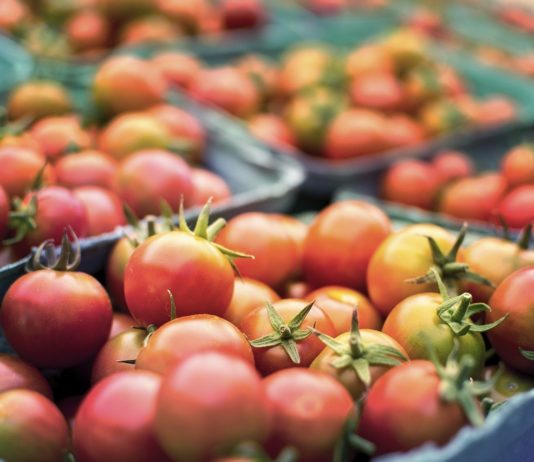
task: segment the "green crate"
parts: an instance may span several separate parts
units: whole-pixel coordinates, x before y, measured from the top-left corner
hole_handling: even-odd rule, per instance
[[[0,103],[4,103],[7,96],[11,89],[20,83],[28,79],[32,72],[33,64],[31,59],[22,47],[6,36],[0,35]]]

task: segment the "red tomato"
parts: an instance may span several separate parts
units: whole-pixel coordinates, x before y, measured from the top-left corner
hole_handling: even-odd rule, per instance
[[[127,307],[124,294],[124,273],[129,259],[135,248],[126,236],[117,242],[113,248],[108,259],[106,267],[106,287],[110,295],[114,307],[119,310],[126,311]]]
[[[242,319],[255,309],[262,306],[267,302],[274,303],[281,298],[267,285],[259,281],[248,278],[236,278],[234,284],[234,289],[231,301],[223,316],[226,319],[235,325],[239,325]]]
[[[116,114],[121,112],[142,110],[163,101],[167,88],[166,82],[163,76],[157,68],[150,66],[147,62],[132,56],[116,56],[109,59],[103,63],[94,78],[92,89],[95,103],[109,114]]]
[[[403,114],[396,114],[386,118],[386,126],[384,135],[386,144],[388,149],[393,149],[417,145],[424,141],[426,139],[426,135],[422,127],[412,118]]]
[[[359,201],[344,201],[332,205],[323,210],[315,219],[311,225],[304,246],[303,269],[305,278],[312,286],[317,287],[328,285],[340,285],[364,291],[367,268],[372,255],[380,244],[391,232],[391,225],[387,216],[378,208],[370,204]]]
[[[261,0],[223,0],[221,7],[221,12],[225,29],[233,30],[232,29],[254,28],[259,26],[265,22],[267,14],[265,7]]]
[[[355,78],[352,82],[349,90],[352,101],[355,105],[380,111],[393,111],[402,110],[406,103],[406,96],[401,81],[397,78],[393,72],[376,71],[366,73]]]
[[[529,144],[521,144],[507,152],[502,161],[501,166],[502,173],[512,188],[521,184],[534,183],[534,148]]]
[[[193,197],[191,201],[191,205],[200,206],[204,204],[211,198],[214,204],[221,203],[229,200],[232,194],[229,187],[223,178],[220,176],[207,170],[200,168],[193,168],[192,173],[193,191],[194,189]]]
[[[4,392],[0,394],[0,448],[0,459],[8,461],[24,461],[57,462],[63,459],[69,448],[69,433],[67,423],[55,405],[42,395],[34,391],[19,389]]]
[[[84,204],[87,214],[87,227],[86,236],[96,236],[113,231],[116,227],[126,225],[126,220],[123,211],[121,202],[118,196],[112,191],[96,186],[82,186],[73,190],[74,195]]]
[[[437,156],[433,158],[432,163],[439,177],[442,184],[445,184],[457,179],[471,176],[474,171],[473,163],[467,155],[458,151],[447,150],[445,151],[441,151]]]
[[[0,393],[13,389],[23,388],[38,392],[52,400],[52,391],[49,384],[43,375],[37,369],[21,360],[15,356],[0,353]]]
[[[290,127],[286,124],[282,118],[274,114],[266,114],[262,113],[254,116],[249,120],[248,125],[250,130],[256,137],[265,142],[271,144],[284,148],[296,146],[297,141]]]
[[[255,259],[237,261],[236,265],[242,276],[258,280],[275,289],[280,287],[300,270],[299,248],[289,229],[279,223],[279,219],[269,214],[258,212],[248,212],[231,219],[217,238],[217,242],[224,246],[253,255]]]
[[[501,96],[496,96],[481,102],[480,103],[476,119],[477,123],[481,125],[497,125],[511,122],[517,118],[517,106],[510,100]]]
[[[278,370],[297,366],[302,367],[308,367],[318,354],[323,350],[324,346],[318,338],[312,334],[310,329],[314,327],[319,331],[331,336],[336,332],[333,323],[323,310],[315,306],[311,307],[304,320],[297,326],[292,327],[291,322],[307,305],[306,301],[295,299],[286,299],[275,302],[272,306],[280,319],[280,327],[276,330],[272,323],[271,314],[266,306],[257,308],[243,318],[239,325],[240,330],[245,334],[250,341],[255,341],[271,334],[279,336],[278,343],[274,345],[265,347],[256,346],[252,342],[256,367],[263,375],[267,375]],[[281,340],[292,341],[298,357],[292,359]],[[304,336],[303,332],[308,332],[312,335]]]
[[[9,202],[9,198],[6,193],[3,187],[0,184],[0,239],[4,238],[6,234],[8,229],[9,215],[10,206]]]
[[[338,382],[327,374],[319,371],[294,368],[277,372],[264,379],[264,383],[267,399],[274,411],[273,431],[267,444],[270,451],[275,454],[282,448],[286,446],[291,446],[296,448],[299,454],[299,461],[306,462],[321,462],[331,461],[334,447],[342,432],[343,427],[353,408],[353,401],[347,390]]]
[[[102,152],[94,150],[87,150],[72,155],[68,155],[60,159],[54,166],[58,184],[62,185],[68,188],[74,188],[80,186],[100,186],[106,188],[111,188],[113,184],[113,180],[117,167],[116,161],[110,156]]]
[[[501,282],[490,299],[491,312],[485,314],[486,322],[492,322],[508,313],[508,318],[488,334],[491,344],[501,358],[510,366],[522,372],[529,374],[534,374],[534,361],[529,360],[521,355],[520,348],[529,351],[534,350],[534,338],[532,334],[534,327],[534,267],[530,266],[519,270],[513,273]]]
[[[445,444],[468,422],[459,404],[443,402],[440,397],[441,381],[432,362],[423,360],[413,360],[391,369],[379,378],[368,394],[359,426],[359,434],[376,445],[377,454],[408,450],[419,446],[426,442],[433,442],[441,446]]]
[[[251,348],[245,336],[231,323],[219,317],[207,314],[199,314],[197,315],[180,317],[165,323],[152,334],[137,358],[136,368],[150,370],[164,375],[174,364],[191,356],[196,353],[211,350],[220,351],[237,356],[253,365],[254,361]]]
[[[393,165],[382,179],[381,192],[382,198],[388,201],[397,202],[407,205],[431,210],[440,185],[440,180],[438,172],[432,165],[422,161],[414,160],[405,160]]]
[[[371,329],[380,330],[382,323],[380,315],[366,296],[359,292],[345,287],[337,286],[325,286],[306,295],[306,300],[312,301],[315,300],[315,305],[322,309],[332,321],[335,327],[336,336],[350,331],[353,312],[357,307],[358,312],[359,326],[364,329]]]
[[[149,214],[159,214],[161,200],[165,200],[177,212],[182,195],[187,207],[190,203],[194,194],[191,169],[184,160],[168,151],[160,150],[144,150],[132,154],[120,164],[116,176],[116,191],[120,198],[130,206],[137,215],[143,217]]]
[[[151,63],[162,73],[168,84],[188,89],[200,75],[202,67],[201,63],[194,57],[188,54],[181,52],[167,52],[159,54],[151,60]]]
[[[169,18],[162,16],[153,15],[151,16],[141,16],[130,21],[123,26],[120,35],[120,44],[131,45],[140,45],[147,43],[162,45],[171,43],[175,40],[185,35],[184,30],[177,24]]]
[[[497,213],[510,228],[519,229],[534,223],[534,184],[533,184],[519,186],[504,196],[500,202],[497,209]]]
[[[230,450],[238,443],[246,440],[262,442],[267,436],[271,425],[271,414],[260,377],[251,365],[242,359],[217,352],[204,352],[192,356],[174,366],[163,379],[157,402],[155,428],[158,439],[168,454],[175,460],[204,460],[211,456],[215,456]],[[217,422],[217,431],[213,431],[213,422]]]
[[[125,461],[132,462],[163,462],[169,460],[163,452],[155,437],[154,430],[156,403],[161,383],[159,375],[146,371],[130,371],[117,373],[99,382],[86,396],[77,413],[73,430],[74,455],[79,462]]]
[[[385,48],[377,44],[366,44],[366,45],[359,47],[350,53],[346,59],[346,72],[349,77],[353,78],[370,73],[381,72],[394,72],[395,66],[391,56]]]
[[[94,49],[105,48],[108,42],[111,28],[109,23],[103,15],[93,10],[83,10],[74,14],[65,24],[66,32],[70,45],[77,51],[82,51]]]
[[[135,327],[135,323],[134,319],[130,316],[124,313],[120,313],[114,312],[113,314],[112,323],[109,335],[109,339],[110,339],[119,334],[133,327]]]
[[[5,0],[0,6],[0,28],[8,30],[6,31],[13,32],[24,20],[24,22],[28,19],[29,13],[27,6],[20,0]]]

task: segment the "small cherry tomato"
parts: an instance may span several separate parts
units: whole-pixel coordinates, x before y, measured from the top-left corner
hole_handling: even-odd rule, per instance
[[[510,228],[518,229],[534,224],[534,184],[528,184],[519,186],[511,191],[502,198],[498,205],[496,212]]]
[[[521,144],[507,152],[502,161],[501,166],[502,173],[511,187],[514,187],[523,184],[534,183],[534,147],[529,144]]]
[[[58,160],[54,167],[57,178],[57,183],[68,188],[73,188],[81,186],[98,186],[106,188],[111,188],[113,184],[113,180],[117,167],[116,161],[108,155],[102,152],[93,150],[86,150],[78,153],[66,156]]]
[[[158,54],[150,61],[163,75],[169,85],[181,87],[187,89],[191,87],[194,82],[200,75],[202,67],[201,63],[194,57],[188,54],[181,52],[167,52]]]
[[[401,81],[397,78],[393,72],[376,71],[363,74],[354,78],[352,82],[349,90],[352,102],[357,106],[380,111],[399,111],[403,109],[406,103],[406,95]]]
[[[473,174],[474,170],[473,164],[469,157],[461,152],[448,150],[446,151],[441,151],[437,156],[433,158],[432,163],[440,179],[441,184],[449,183],[456,179],[468,177]]]
[[[296,139],[289,125],[280,117],[274,114],[262,114],[264,113],[253,116],[248,122],[248,125],[251,133],[266,143],[284,148],[296,146]]]
[[[135,326],[135,322],[133,318],[127,314],[123,313],[114,312],[113,314],[112,323],[108,340],[119,334]]]
[[[193,168],[191,177],[193,185],[193,196],[191,200],[191,206],[200,206],[206,203],[210,198],[214,204],[222,203],[229,200],[232,194],[228,185],[222,177],[208,170],[200,168]]]

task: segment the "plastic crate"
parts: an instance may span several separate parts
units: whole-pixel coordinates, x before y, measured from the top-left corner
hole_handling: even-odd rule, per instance
[[[31,59],[22,47],[8,37],[0,34],[0,103],[3,103],[11,89],[20,83],[28,79],[32,72],[33,64]]]

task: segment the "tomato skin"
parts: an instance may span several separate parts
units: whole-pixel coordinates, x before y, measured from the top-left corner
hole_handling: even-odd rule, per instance
[[[420,293],[406,298],[394,307],[385,320],[383,328],[383,332],[393,338],[404,348],[411,359],[430,359],[427,341],[432,344],[441,363],[445,363],[453,348],[455,339],[457,339],[459,347],[459,358],[468,353],[473,359],[475,364],[471,374],[475,377],[480,377],[485,361],[485,346],[484,341],[480,333],[470,332],[461,336],[456,336],[448,325],[442,322],[437,313],[437,309],[443,300],[439,293]]]
[[[380,244],[391,233],[391,225],[387,216],[378,208],[370,204],[360,201],[344,201],[329,206],[320,213],[311,224],[304,244],[303,265],[303,272],[305,280],[313,287],[321,287],[327,285],[339,285],[359,290],[365,290],[365,278],[368,264],[373,254]]]
[[[89,10],[85,11],[82,10],[71,17],[65,25],[68,38],[70,44],[76,51],[82,51],[101,48],[106,46],[110,35],[110,25],[104,16],[97,12]]]
[[[13,389],[17,389],[21,388],[35,391],[52,400],[52,391],[49,384],[40,371],[13,355],[4,354],[0,354],[0,393]]]
[[[517,117],[517,109],[514,103],[510,100],[504,97],[499,96],[495,96],[479,103],[479,109],[476,116],[476,122],[481,125],[495,125],[507,123],[516,119]]]
[[[248,278],[235,278],[233,295],[231,301],[226,310],[223,317],[237,326],[250,312],[268,302],[272,303],[280,300],[278,294],[265,284],[256,280]]]
[[[345,287],[337,286],[326,286],[306,294],[305,298],[310,301],[315,300],[315,304],[323,310],[333,322],[337,335],[350,331],[353,312],[357,305],[359,325],[361,329],[373,329],[380,330],[382,324],[382,320],[378,312],[366,296],[359,292]]]
[[[442,184],[448,183],[456,179],[468,177],[474,173],[474,167],[472,162],[468,156],[458,151],[447,150],[439,153],[432,161],[432,165],[434,166]]]
[[[130,316],[124,313],[113,312],[112,323],[108,339],[110,339],[119,334],[133,327],[135,327],[135,323],[134,319]]]
[[[258,114],[251,118],[248,123],[251,133],[264,142],[285,148],[296,146],[296,139],[290,127],[286,124],[282,118],[274,114],[265,114]]]
[[[534,150],[531,145],[525,144],[521,144],[507,152],[502,161],[501,166],[501,170],[509,185],[513,187],[523,184],[534,183]]]
[[[221,6],[221,12],[225,29],[229,30],[238,29],[259,27],[266,19],[267,13],[263,4],[260,0],[224,0]]]
[[[86,396],[77,413],[73,430],[74,454],[78,462],[100,462],[105,460],[121,462],[165,462],[169,460],[163,452],[156,440],[153,429],[155,417],[156,402],[161,383],[160,377],[156,374],[146,371],[129,371],[114,374],[99,382]]]
[[[250,364],[239,358],[212,351],[196,354],[175,365],[163,379],[157,402],[155,428],[158,439],[168,454],[175,460],[184,460],[191,461],[204,460],[232,449],[238,443],[245,440],[262,442],[269,433],[271,422],[271,410],[265,398],[265,389],[259,376]],[[213,431],[212,423],[217,423],[217,431]]]
[[[519,186],[504,196],[498,205],[497,212],[500,215],[510,228],[519,229],[525,227],[526,225],[534,223],[534,184],[533,184]]]
[[[41,394],[31,390],[17,389],[0,393],[0,459],[15,462],[56,462],[61,461],[68,450],[69,444],[69,437],[67,423],[55,405]]]
[[[423,129],[413,118],[403,114],[394,114],[386,119],[386,125],[385,142],[388,149],[396,149],[401,147],[414,146],[419,144],[426,139],[426,135]]]
[[[515,370],[505,366],[501,363],[500,367],[504,367],[490,393],[490,398],[494,400],[495,403],[503,402],[517,395],[528,391],[534,388],[534,378],[523,374]],[[498,370],[498,366],[490,366],[485,369],[484,376],[484,380],[489,380],[494,377]]]
[[[182,37],[186,34],[181,27],[175,23],[169,18],[154,15],[137,18],[130,21],[122,27],[119,40],[121,45],[142,45],[147,42],[162,45],[172,43],[172,41]]]
[[[371,258],[367,272],[367,283],[368,291],[371,301],[383,316],[387,316],[395,305],[409,296],[425,292],[437,291],[437,286],[430,284],[411,284],[404,282],[408,279],[421,276],[427,273],[433,263],[431,251],[427,240],[424,236],[428,235],[434,238],[443,253],[448,253],[454,244],[455,238],[449,232],[435,225],[425,224],[418,224],[409,226],[391,235],[383,241]]]
[[[231,198],[232,194],[228,185],[222,177],[208,170],[200,168],[193,168],[191,177],[193,185],[193,197],[191,200],[191,205],[202,206],[211,198],[214,204],[222,203],[227,201]]]
[[[201,63],[194,57],[182,52],[167,52],[163,53],[160,53],[151,60],[151,62],[163,75],[169,85],[181,87],[186,89],[190,88],[193,83],[198,77],[200,74],[202,67]]]
[[[424,360],[413,360],[391,369],[378,379],[368,394],[366,404],[363,410],[358,434],[376,444],[376,455],[399,451],[406,451],[419,446],[427,441],[431,441],[441,446],[447,443],[467,421],[458,404],[442,402],[439,395],[440,389],[440,380],[432,363]]]
[[[106,288],[110,295],[114,307],[121,311],[128,311],[124,293],[124,277],[126,266],[131,255],[135,249],[131,242],[125,237],[123,237],[116,243],[111,252],[106,265]]]
[[[308,462],[326,462],[332,460],[332,452],[335,444],[341,433],[343,426],[353,409],[353,401],[346,389],[332,377],[325,373],[309,369],[292,368],[276,372],[263,380],[267,398],[274,411],[274,420],[271,435],[267,443],[267,447],[272,455],[276,454],[283,448],[287,446],[295,447],[299,454],[299,461]]]
[[[164,324],[152,334],[145,348],[141,350],[136,363],[136,368],[148,370],[165,375],[168,370],[177,362],[186,359],[196,353],[210,350],[223,351],[227,354],[234,355],[253,365],[254,361],[251,347],[246,338],[233,324],[219,317],[207,314],[199,314],[177,318]]]
[[[257,370],[265,376],[281,369],[297,367],[308,367],[318,354],[324,349],[324,344],[313,334],[302,340],[296,342],[300,358],[300,364],[294,364],[281,345],[265,348],[253,348],[254,357]],[[270,323],[266,306],[261,306],[249,313],[240,323],[238,327],[250,340],[255,340],[274,331]],[[335,335],[335,328],[332,322],[325,312],[316,306],[313,306],[299,329],[306,330],[314,326],[318,331],[331,336]],[[307,305],[306,301],[295,299],[284,299],[274,303],[273,306],[284,321],[287,323]]]
[[[0,184],[0,239],[4,238],[6,234],[8,229],[9,215],[10,207],[9,203],[9,199],[3,187]]]
[[[352,101],[355,105],[380,111],[393,111],[402,110],[406,103],[406,95],[403,87],[399,79],[391,72],[377,71],[364,74],[353,79],[349,90]]]
[[[99,151],[93,150],[86,150],[72,155],[68,155],[58,160],[54,167],[57,178],[57,183],[71,189],[81,186],[98,186],[106,188],[111,188],[113,184],[113,180],[117,167],[116,161],[109,155]]]
[[[534,327],[534,267],[530,266],[516,271],[503,280],[494,292],[489,303],[493,310],[485,315],[486,322],[492,322],[508,313],[508,318],[497,327],[488,332],[490,343],[506,364],[522,372],[532,375],[534,374],[534,361],[529,361],[520,354],[519,348],[529,351],[534,350],[534,338],[532,334]]]
[[[105,342],[108,337],[112,318],[111,303],[103,287],[89,274],[78,272],[64,272],[45,269],[23,275],[10,287],[3,300],[0,312],[0,322],[8,341],[22,358],[34,366],[46,368],[63,368],[78,365],[91,358]]]
[[[174,231],[150,237],[134,250],[126,267],[124,283],[127,306],[134,318],[144,324],[162,325],[170,319],[170,300],[167,290],[171,291],[175,299],[177,316],[182,316],[201,313],[220,315],[224,313],[232,297],[234,282],[233,270],[227,258],[207,241],[180,231]]]
[[[346,61],[346,73],[352,78],[371,73],[380,72],[394,72],[395,65],[389,53],[384,48],[377,44],[368,44],[357,48],[348,55]]]

